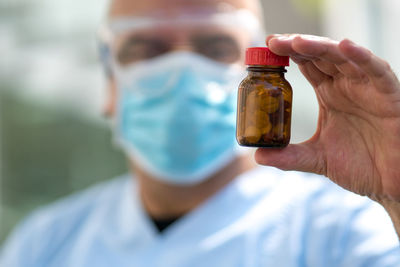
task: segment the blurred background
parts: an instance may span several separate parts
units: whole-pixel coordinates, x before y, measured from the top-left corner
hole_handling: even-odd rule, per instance
[[[108,121],[101,115],[102,105],[106,97],[105,80],[97,55],[96,30],[105,13],[107,0],[0,0],[0,7],[0,136],[0,245],[20,219],[39,206],[103,180],[109,179],[126,171],[126,163],[121,153],[113,147]],[[367,47],[390,62],[396,73],[400,71],[400,53],[396,50],[400,40],[400,36],[397,32],[400,19],[400,0],[263,0],[266,28],[269,33],[286,33],[293,32],[323,35],[336,39],[349,38]],[[292,64],[287,76],[294,88],[293,133],[292,142],[300,142],[312,136],[316,126],[318,110],[313,90],[301,75],[296,66]]]

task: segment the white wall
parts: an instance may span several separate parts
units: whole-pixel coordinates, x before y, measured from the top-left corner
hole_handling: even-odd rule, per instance
[[[325,0],[323,7],[323,15],[322,28],[325,35],[339,40],[345,38],[349,38],[356,42],[369,48],[375,53],[389,62],[396,73],[400,74],[400,53],[399,49],[400,37],[400,0]]]
[[[0,49],[5,57],[0,63],[0,90],[10,89],[18,92],[22,96],[36,101],[44,105],[54,105],[58,107],[66,107],[71,110],[79,110],[84,114],[90,114],[92,118],[98,117],[105,95],[102,72],[100,66],[97,62],[96,31],[104,13],[107,0],[86,0],[82,1],[60,0],[1,0],[0,5]]]

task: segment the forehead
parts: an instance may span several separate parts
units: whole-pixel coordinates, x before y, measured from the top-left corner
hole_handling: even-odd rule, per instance
[[[177,14],[182,14],[182,12],[189,12],[205,10],[223,11],[227,11],[227,9],[248,9],[258,15],[259,10],[257,10],[256,1],[252,0],[149,0],[143,1],[121,0],[112,0],[109,12],[109,17],[128,16],[139,16],[156,15],[159,13],[164,16],[173,16]]]

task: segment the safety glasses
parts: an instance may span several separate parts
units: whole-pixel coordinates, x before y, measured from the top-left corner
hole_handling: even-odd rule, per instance
[[[227,12],[195,12],[178,15],[173,17],[160,15],[161,14],[145,17],[118,17],[110,19],[101,28],[99,34],[99,51],[107,73],[111,75],[114,64],[120,67],[128,66],[176,51],[190,51],[220,63],[233,64],[243,61],[245,48],[260,43],[264,37],[263,30],[258,18],[248,10],[236,10]]]

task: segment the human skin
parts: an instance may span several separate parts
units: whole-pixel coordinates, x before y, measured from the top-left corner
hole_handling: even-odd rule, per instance
[[[344,188],[360,195],[366,196],[379,203],[386,209],[392,219],[398,235],[400,236],[400,85],[399,81],[388,63],[375,55],[370,51],[346,39],[339,42],[321,37],[295,34],[269,35],[266,42],[272,51],[279,55],[290,56],[298,65],[303,74],[314,88],[319,105],[319,118],[316,133],[306,142],[290,145],[282,150],[258,149],[255,155],[256,160],[259,164],[274,166],[284,170],[295,170],[325,175],[334,182]]]

